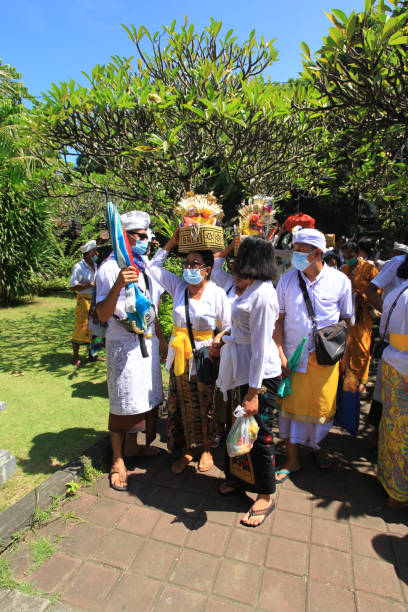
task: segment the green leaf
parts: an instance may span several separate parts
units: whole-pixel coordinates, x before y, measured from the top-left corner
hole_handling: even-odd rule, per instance
[[[301,41],[301,47],[304,53],[307,58],[307,59],[311,60],[311,55],[309,47],[306,43],[307,42]]]
[[[342,10],[337,9],[333,9],[332,11],[333,15],[339,19],[345,26],[347,22],[348,21],[347,16]]]
[[[396,33],[388,40],[388,44],[391,45],[400,45],[407,44],[408,42],[408,36],[401,36],[400,33]]]
[[[396,27],[398,24],[398,19],[394,17],[390,17],[386,22],[384,26],[381,39],[383,40],[389,36]]]

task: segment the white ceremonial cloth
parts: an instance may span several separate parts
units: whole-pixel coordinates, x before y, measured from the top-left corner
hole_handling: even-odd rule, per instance
[[[235,289],[235,282],[233,277],[234,276],[224,270],[222,266],[225,261],[225,258],[219,257],[214,259],[214,264],[211,275],[211,280],[219,287],[225,290],[227,297],[231,304],[234,300],[236,296]]]
[[[74,265],[72,271],[69,284],[70,288],[75,286],[80,283],[83,284],[88,284],[95,281],[95,277],[97,269],[97,267],[95,263],[92,264],[93,268],[84,260],[86,259],[82,259]],[[85,295],[92,295],[93,291],[92,287],[89,287],[76,292]]]
[[[279,418],[279,436],[284,439],[290,438],[290,444],[299,444],[310,447],[315,450],[320,450],[320,443],[327,435],[333,424],[333,419],[328,423],[323,424],[298,421],[283,417],[280,413]]]
[[[390,318],[387,336],[389,342],[389,333],[408,335],[408,280],[402,279],[402,284],[394,289],[386,296],[383,307],[383,311],[380,324],[380,335],[384,334],[387,318],[391,307],[398,295],[405,286],[407,289],[399,298]],[[401,351],[390,345],[383,351],[382,360],[390,365],[403,375],[408,377],[408,351]]]
[[[305,336],[306,344],[296,371],[305,373],[307,369],[309,354],[315,350],[312,324],[307,312],[307,309],[301,289],[299,285],[298,272],[295,268],[283,275],[279,281],[277,291],[280,313],[285,313],[284,326],[284,338],[283,349],[288,359]],[[324,264],[322,270],[312,283],[302,272],[314,311],[318,330],[335,323],[342,319],[350,319],[353,313],[351,283],[345,274]]]
[[[111,413],[119,415],[128,415],[144,413],[159,405],[164,400],[159,350],[159,342],[155,332],[154,322],[145,333],[153,335],[145,338],[146,346],[149,356],[144,359],[141,353],[138,335],[127,332],[112,316],[108,321],[108,326],[106,334],[107,375],[110,409]],[[98,270],[96,277],[96,303],[103,301],[107,296],[118,276],[120,269],[114,258],[105,261]],[[151,279],[146,267],[146,272],[149,282],[150,298],[157,311],[162,288]],[[120,292],[114,315],[122,319],[126,318],[125,307],[125,288]],[[138,283],[141,290],[145,292],[146,288],[143,274],[140,274]]]
[[[377,288],[382,290],[382,295],[383,299],[395,288],[400,286],[404,281],[397,276],[397,271],[399,267],[405,259],[406,255],[400,255],[392,258],[387,262],[377,276],[371,281]]]
[[[237,296],[232,305],[232,313],[231,336],[224,335],[223,339],[225,343],[221,350],[220,370],[217,385],[225,395],[227,391],[241,385],[247,384],[254,388],[261,388],[263,380],[281,375],[281,363],[278,350],[273,339],[273,334],[276,321],[279,315],[279,308],[276,291],[271,282],[256,281],[247,288],[241,296]]]
[[[200,300],[189,299],[189,311],[192,328],[197,331],[213,330],[217,328],[221,330],[229,328],[231,319],[231,307],[224,290],[211,281],[206,286]],[[188,285],[182,278],[164,269],[163,264],[169,252],[159,248],[149,265],[149,274],[166,291],[173,297],[173,323],[176,327],[187,328],[185,314],[185,305],[184,301],[185,291]],[[174,361],[176,350],[171,346],[173,335],[170,340],[166,366],[169,371]],[[212,339],[201,341],[195,341],[196,349],[212,345]],[[192,357],[189,361],[189,376],[196,374],[195,361]]]

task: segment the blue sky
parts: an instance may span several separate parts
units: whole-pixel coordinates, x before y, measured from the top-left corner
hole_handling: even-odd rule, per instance
[[[271,70],[272,80],[283,81],[296,76],[301,69],[300,40],[307,42],[312,52],[319,48],[322,36],[326,35],[330,24],[324,13],[338,7],[348,14],[353,10],[359,11],[363,10],[364,0],[208,0],[202,1],[162,0],[149,1],[131,0],[30,0],[7,0],[2,7],[0,55],[3,62],[14,66],[22,73],[24,82],[35,97],[48,89],[51,83],[73,79],[84,84],[85,80],[80,71],[90,72],[95,64],[108,62],[111,55],[131,56],[135,54],[133,46],[120,24],[145,25],[151,32],[159,29],[162,24],[168,25],[175,17],[180,25],[184,22],[184,15],[200,30],[209,23],[210,17],[223,21],[225,31],[232,27],[240,40],[244,40],[252,29],[268,40],[277,39],[275,45],[279,50],[279,60]]]

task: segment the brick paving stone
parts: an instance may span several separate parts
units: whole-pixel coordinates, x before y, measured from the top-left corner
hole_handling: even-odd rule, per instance
[[[170,463],[169,466],[157,472],[153,478],[153,483],[160,486],[169,487],[176,489],[180,488],[187,473],[191,472],[195,473],[194,467],[192,465],[188,466],[184,473],[177,475],[173,474],[170,469]]]
[[[269,538],[254,532],[255,530],[251,528],[246,528],[242,529],[237,529],[233,530],[226,553],[226,556],[244,562],[257,565],[263,565]]]
[[[116,527],[118,529],[133,533],[137,535],[145,536],[149,534],[161,516],[157,511],[139,506],[135,506],[131,505],[126,512],[120,519]]]
[[[128,508],[127,504],[108,499],[102,499],[97,501],[87,513],[86,520],[92,523],[109,528],[113,527]]]
[[[115,586],[110,595],[105,605],[104,609],[108,612],[136,612],[146,612],[150,610],[157,595],[161,587],[160,583],[144,576],[138,576],[130,574],[125,574]]]
[[[274,570],[266,569],[263,574],[262,585],[259,599],[258,608],[269,612],[272,610],[279,610],[279,612],[304,612],[304,607],[306,582],[305,578],[282,573]]]
[[[77,556],[81,558],[85,558],[91,554],[98,545],[100,541],[108,532],[108,530],[99,526],[86,523],[76,523],[71,526],[68,536],[62,540],[60,546],[62,551]]]
[[[308,612],[326,612],[329,610],[343,610],[348,612],[352,612],[356,610],[355,600],[353,592],[349,590],[339,588],[336,586],[321,583],[310,580],[308,586],[307,608]]]
[[[209,591],[214,579],[218,568],[219,562],[217,558],[196,551],[185,549],[182,553],[170,577],[170,582],[197,590],[202,591]]]
[[[229,602],[225,600],[216,599],[212,598],[207,601],[207,604],[205,608],[205,612],[234,612],[238,610],[246,611],[255,609],[251,606],[243,605],[236,602]]]
[[[65,500],[62,506],[62,512],[72,512],[77,515],[82,515],[86,513],[96,502],[98,498],[94,495],[85,492],[81,492],[81,494],[75,496],[71,499],[69,498]]]
[[[115,529],[108,533],[91,555],[91,558],[102,563],[121,568],[128,567],[140,550],[145,540],[139,536],[121,530]]]
[[[250,506],[250,501],[245,497],[240,495],[229,497],[218,495],[215,497],[208,498],[204,509],[207,515],[208,520],[226,525],[232,526],[237,521],[239,513],[244,514]]]
[[[214,594],[221,596],[251,605],[255,605],[257,600],[258,591],[261,574],[261,570],[250,564],[228,559],[225,559],[221,562],[221,566],[213,590]]]
[[[310,538],[311,522],[311,518],[305,515],[284,511],[277,510],[275,513],[273,528],[272,533],[277,536],[308,542]]]
[[[277,504],[277,509],[308,515],[310,515],[312,511],[312,506],[311,502],[310,497],[294,491],[288,490],[281,490],[279,496]]]
[[[182,612],[186,611],[191,612],[201,612],[203,608],[206,598],[204,595],[191,591],[171,586],[166,586],[163,591],[157,604],[154,608],[155,612],[169,611],[170,610],[177,612]]]
[[[309,573],[310,577],[318,581],[332,584],[341,587],[352,588],[352,575],[351,556],[344,552],[318,546],[312,544],[310,552],[310,560]]]
[[[379,508],[378,511],[366,512],[363,507],[357,508],[353,503],[352,513],[350,517],[350,524],[352,524],[367,528],[372,529],[383,532],[387,531],[385,523],[381,515],[383,511],[382,507]]]
[[[192,532],[187,542],[186,546],[195,550],[219,556],[223,555],[230,535],[231,531],[228,527],[206,521],[204,524]]]
[[[178,490],[170,499],[165,509],[168,513],[176,515],[185,515],[193,519],[197,519],[203,516],[203,507],[205,500],[205,496],[195,493],[187,492]]]
[[[408,534],[404,537],[400,537],[397,535],[388,535],[388,541],[390,541],[397,561],[397,563],[408,563]]]
[[[4,557],[8,562],[13,573],[13,576],[17,579],[21,579],[28,570],[31,564],[31,552],[27,545],[23,546],[20,546],[16,551],[12,551],[11,554],[5,554]]]
[[[394,602],[378,597],[374,595],[359,591],[356,593],[357,603],[357,608],[358,612],[403,612],[407,610],[406,606],[400,603]]]
[[[212,493],[216,492],[216,488],[220,482],[219,478],[211,473],[202,474],[198,473],[194,473],[191,469],[186,474],[181,485],[181,489],[184,491],[202,494]]]
[[[70,580],[67,587],[63,592],[61,596],[62,601],[73,604],[86,609],[93,610],[100,610],[111,589],[117,580],[120,574],[118,570],[89,562],[85,562],[82,567],[80,572],[77,572],[72,580]]]
[[[180,548],[163,542],[155,541],[150,539],[144,542],[143,547],[136,556],[133,563],[128,571],[134,572],[154,578],[162,580],[166,579],[171,568],[179,557],[181,552]]]
[[[391,563],[394,562],[394,555],[391,542],[392,536],[386,533],[382,533],[377,531],[355,525],[351,525],[352,550],[353,554],[357,554],[377,558],[381,558]]]
[[[132,483],[127,491],[117,491],[109,487],[108,490],[104,493],[104,497],[125,503],[132,504],[140,504],[139,496],[139,492],[145,484],[142,482],[137,483],[132,480]]]
[[[388,563],[367,557],[357,556],[353,557],[355,587],[356,589],[379,595],[383,597],[389,597],[400,601],[402,598],[401,588],[394,567]]]
[[[48,592],[58,592],[71,576],[75,569],[80,565],[81,561],[77,559],[58,553],[56,553],[50,558],[43,562],[40,567],[29,576],[26,580],[29,582],[33,583],[42,590]]]
[[[349,527],[346,523],[338,522],[317,518],[313,518],[312,523],[312,535],[311,539],[312,543],[325,547],[329,547],[346,552],[350,552],[351,547],[349,533]]]
[[[396,573],[400,580],[400,584],[401,586],[407,602],[408,604],[408,565],[397,565],[396,568]],[[407,561],[407,559],[404,560]],[[408,610],[408,605],[407,608]]]
[[[324,519],[338,521],[347,521],[350,516],[351,508],[348,501],[344,501],[321,499],[317,499],[313,501],[313,517],[323,518]]]
[[[387,524],[387,528],[389,532],[400,535],[406,535],[408,532],[408,514],[405,509],[405,511],[397,510],[386,508],[385,513],[385,519]]]
[[[269,545],[265,566],[284,571],[302,576],[306,574],[307,570],[307,565],[308,547],[306,543],[298,541],[285,539],[279,537],[271,536],[269,539]]]
[[[173,496],[178,494],[178,490],[175,490],[169,487],[158,486],[151,482],[150,482],[143,485],[138,492],[136,503],[146,506],[162,510],[166,508],[170,500]]]
[[[178,545],[183,545],[186,540],[189,533],[193,528],[194,524],[194,520],[184,517],[180,517],[168,514],[164,514],[157,523],[151,535],[155,539]]]

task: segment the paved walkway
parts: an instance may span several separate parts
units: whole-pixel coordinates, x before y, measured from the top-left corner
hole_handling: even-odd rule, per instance
[[[336,456],[336,467],[328,474],[318,473],[306,449],[303,454],[304,466],[302,472],[278,487],[276,510],[260,528],[248,529],[239,524],[241,514],[248,508],[250,501],[246,496],[222,498],[217,494],[217,485],[222,474],[218,467],[206,474],[198,474],[191,465],[183,476],[173,477],[169,470],[170,459],[167,454],[135,465],[130,480],[130,492],[116,492],[109,489],[107,476],[73,500],[64,502],[62,511],[80,517],[80,521],[58,519],[37,532],[36,537],[43,536],[53,540],[60,535],[59,550],[30,575],[25,575],[29,566],[29,543],[25,544],[8,556],[16,577],[34,583],[47,592],[61,594],[59,603],[46,609],[64,612],[70,610],[145,611],[149,610],[228,611],[245,609],[314,612],[320,611],[397,612],[408,609],[408,514],[385,509],[385,494],[376,482],[366,431],[355,439],[335,428],[329,436],[329,443]],[[47,607],[18,607],[4,604],[11,593],[0,594],[0,609],[5,610],[43,610]],[[222,450],[216,456],[218,466],[222,465]]]

